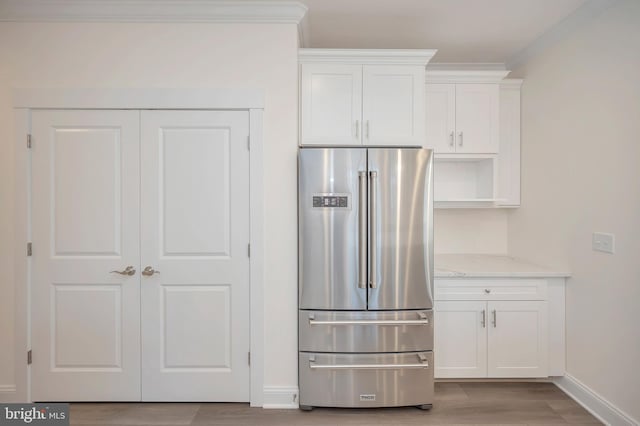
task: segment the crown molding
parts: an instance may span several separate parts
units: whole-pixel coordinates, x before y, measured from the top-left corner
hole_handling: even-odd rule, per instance
[[[505,78],[504,80],[500,81],[500,88],[503,89],[507,89],[520,90],[522,85],[524,81],[523,79],[511,78]]]
[[[418,65],[425,66],[436,53],[436,49],[303,49],[298,50],[299,63],[330,63],[353,64],[370,64],[409,65]]]
[[[572,13],[521,50],[507,59],[506,64],[509,69],[514,69],[523,65],[538,54],[561,40],[576,29],[592,20],[614,4],[620,0],[589,0]]]
[[[9,22],[178,22],[233,23],[251,23],[300,24],[307,12],[307,7],[298,1],[276,1],[272,2],[243,0],[1,0],[0,5],[0,21]],[[307,35],[300,32],[301,37]]]
[[[467,64],[463,64],[459,67],[454,64],[447,64],[447,67],[436,67],[428,66],[426,72],[426,83],[501,83],[510,71],[505,69],[488,69],[481,67],[474,69]],[[456,68],[449,68],[449,66],[454,67]]]

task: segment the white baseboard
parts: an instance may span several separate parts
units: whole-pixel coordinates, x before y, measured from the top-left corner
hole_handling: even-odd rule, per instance
[[[0,384],[0,402],[5,403],[9,403],[16,402],[16,385],[12,385]]]
[[[581,405],[594,416],[607,425],[618,426],[632,426],[640,424],[640,423],[632,418],[601,396],[571,375],[565,373],[564,377],[554,378],[554,382],[557,386]]]
[[[298,409],[298,387],[282,386],[265,386],[263,389],[263,409]]]

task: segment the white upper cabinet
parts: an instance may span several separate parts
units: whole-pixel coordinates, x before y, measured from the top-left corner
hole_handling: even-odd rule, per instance
[[[424,86],[426,65],[435,52],[434,50],[355,50],[333,49],[299,49],[300,69],[300,145],[352,146],[362,145],[369,146],[425,146],[425,99]]]
[[[455,84],[427,84],[426,95],[426,140],[427,147],[433,148],[436,153],[455,153],[455,93]]]
[[[475,154],[498,153],[499,149],[499,84],[435,84],[431,83],[426,85],[426,110],[427,146],[433,148],[436,153],[454,153]]]
[[[457,84],[456,89],[456,153],[497,153],[499,149],[499,86],[495,84]]]
[[[360,131],[362,108],[362,66],[356,65],[314,64],[301,64],[301,90],[302,144],[316,144],[323,145],[334,144],[338,140],[340,144],[351,145],[361,144]]]
[[[363,106],[364,144],[371,145],[413,145],[420,146],[424,144],[424,92],[422,88],[424,80],[424,68],[419,66],[404,66],[383,65],[379,66],[363,66]]]

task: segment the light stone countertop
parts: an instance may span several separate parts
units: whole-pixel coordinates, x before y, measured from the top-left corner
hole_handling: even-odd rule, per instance
[[[478,254],[436,254],[434,257],[435,268],[434,272],[435,278],[468,277],[510,277],[514,278],[537,277],[549,278],[558,277],[569,277],[570,273],[566,271],[553,269],[538,265],[525,260],[506,256]]]

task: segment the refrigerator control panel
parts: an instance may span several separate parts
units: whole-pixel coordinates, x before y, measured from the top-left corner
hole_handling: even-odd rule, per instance
[[[313,208],[343,208],[350,209],[350,198],[349,194],[314,194],[312,198],[312,204]]]

